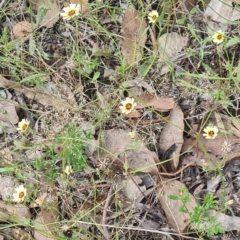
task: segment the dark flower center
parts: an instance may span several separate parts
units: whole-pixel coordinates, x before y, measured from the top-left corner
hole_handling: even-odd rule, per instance
[[[156,14],[155,16],[154,14],[152,17],[152,20],[156,20],[157,18]]]
[[[132,105],[133,104],[129,103],[127,104],[126,104],[125,108],[128,110],[132,109]]]
[[[24,197],[25,193],[24,195],[24,192],[20,192],[19,195],[19,197],[20,199]]]
[[[211,136],[211,137],[215,135],[215,132],[212,130],[208,132],[208,135]]]
[[[68,15],[71,17],[75,15],[76,14],[76,10],[72,10],[68,12]]]
[[[25,131],[28,127],[28,123],[27,125],[26,123],[22,125],[22,130]]]

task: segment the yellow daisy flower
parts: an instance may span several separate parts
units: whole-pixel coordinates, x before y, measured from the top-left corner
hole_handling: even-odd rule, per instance
[[[30,123],[31,122],[27,119],[22,119],[22,121],[18,123],[18,127],[17,130],[20,132],[26,132],[29,127]]]
[[[63,10],[63,12],[59,14],[64,18],[62,19],[69,20],[74,17],[79,15],[80,13],[80,8],[81,10],[80,4],[71,4],[67,7],[64,7]]]
[[[67,167],[66,165],[65,172],[68,176],[69,175],[73,172],[72,169],[72,168],[69,164]]]
[[[148,15],[149,24],[150,23],[155,23],[157,19],[159,16],[158,12],[155,10],[151,11]]]
[[[203,129],[204,133],[205,132],[203,135],[206,139],[215,139],[218,134],[218,130],[219,131],[217,127],[212,125],[210,125]]]
[[[214,42],[217,44],[218,44],[222,43],[224,39],[224,35],[225,35],[223,31],[222,30],[218,30],[220,31],[215,32],[213,36],[212,35],[213,41]]]
[[[22,185],[21,185],[15,189],[16,193],[13,194],[13,201],[18,203],[24,201],[25,196],[26,198],[27,193],[27,189]]]
[[[131,98],[127,97],[124,101],[121,102],[122,106],[120,106],[120,109],[123,114],[128,114],[133,111],[134,107],[136,107],[137,104],[135,103],[133,98]]]

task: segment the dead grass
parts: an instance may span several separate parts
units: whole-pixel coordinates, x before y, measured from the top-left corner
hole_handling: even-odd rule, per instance
[[[1,34],[0,41],[0,159],[0,206],[2,210],[0,216],[2,239],[18,239],[23,236],[27,239],[169,239],[210,239],[214,235],[220,235],[220,229],[224,232],[220,237],[236,237],[239,223],[238,180],[240,131],[239,120],[239,38],[237,21],[240,17],[238,3],[233,9],[229,1],[213,3],[220,8],[216,15],[211,7],[212,1],[189,0],[185,1],[107,1],[103,2],[82,0],[75,0],[70,3],[80,4],[80,15],[67,21],[58,15],[69,5],[69,1],[0,1]],[[126,97],[133,98],[137,104],[130,114],[122,114],[119,107]],[[14,203],[13,196],[17,187],[22,184],[28,189],[24,202]],[[217,138],[207,140],[203,135],[205,128],[212,124],[218,128]],[[21,119],[28,119],[31,125],[25,133],[19,133],[16,128]],[[224,42],[217,44],[212,41],[213,31],[224,30]],[[159,14],[156,23],[149,23],[148,14],[155,9]],[[205,208],[203,198],[208,193],[213,194],[214,204],[208,198],[209,208]],[[206,214],[205,218],[197,215],[198,207]],[[224,220],[226,216],[233,224],[229,227]],[[170,202],[168,195],[174,196],[179,200]],[[179,193],[187,187],[184,197]],[[196,217],[193,225],[188,224]],[[215,226],[210,219],[216,219]],[[66,171],[71,165],[72,172]]]

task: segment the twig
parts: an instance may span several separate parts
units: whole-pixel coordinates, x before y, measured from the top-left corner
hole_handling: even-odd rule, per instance
[[[159,173],[160,175],[169,176],[175,176],[180,173],[185,169],[189,167],[190,166],[196,165],[194,164],[196,163],[191,163],[189,164],[188,164],[182,168],[177,171],[178,172],[172,173]]]
[[[101,223],[103,226],[104,233],[106,240],[110,240],[110,236],[108,230],[106,226],[106,222],[107,210],[108,207],[110,202],[113,189],[113,188],[112,184],[108,192],[108,193],[104,207],[103,212],[102,219]]]
[[[96,223],[81,221],[77,221],[77,223],[82,224],[97,226],[103,226],[111,228],[119,229],[130,230],[137,231],[148,232],[162,234],[166,236],[183,236],[185,240],[186,239],[195,239],[197,240],[199,238],[195,238],[191,236],[189,237],[186,235],[182,235],[178,233],[174,232],[169,232],[156,230],[141,228],[136,227],[132,227],[126,226],[128,227],[123,226],[109,225],[105,225]],[[172,231],[174,231],[173,229]]]

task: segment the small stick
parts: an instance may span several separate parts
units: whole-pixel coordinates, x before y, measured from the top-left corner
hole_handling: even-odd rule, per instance
[[[112,184],[108,192],[108,193],[104,207],[103,212],[101,224],[103,224],[104,235],[105,235],[106,240],[110,240],[110,236],[108,230],[106,226],[106,222],[107,210],[108,207],[110,202],[113,189],[113,188]]]
[[[172,173],[159,173],[160,175],[169,176],[175,176],[180,173],[185,169],[189,167],[190,166],[192,166],[196,164],[194,163],[190,163],[188,164],[182,168],[177,171],[178,172]]]

